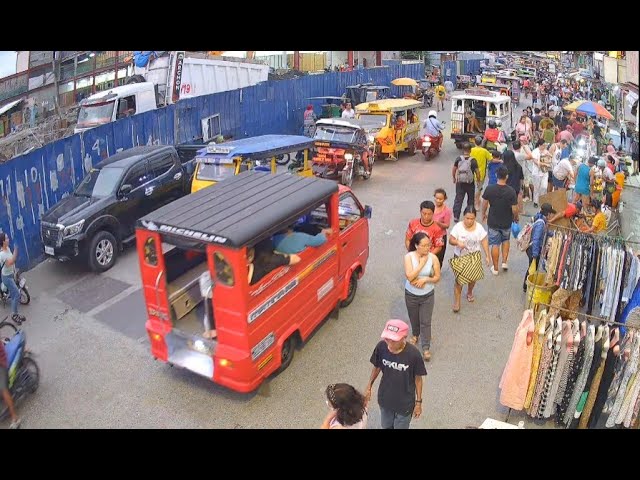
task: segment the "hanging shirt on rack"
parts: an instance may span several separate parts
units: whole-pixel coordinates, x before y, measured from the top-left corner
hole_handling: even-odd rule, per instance
[[[586,383],[594,356],[595,342],[594,344],[595,334],[595,326],[589,325],[587,328],[587,334],[584,343],[584,354],[578,369],[579,371],[573,392],[566,411],[564,412],[563,423],[568,426],[573,419],[576,408],[581,396]]]
[[[511,351],[500,382],[499,387],[501,390],[500,403],[505,406],[517,410],[523,409],[529,383],[533,354],[533,343],[530,341],[534,332],[534,327],[533,310],[528,309],[524,312],[523,317],[517,329]]]
[[[616,423],[616,418],[622,407],[629,384],[631,380],[637,373],[640,354],[640,337],[636,334],[630,347],[631,355],[624,370],[623,376],[618,390],[615,394],[615,399],[608,418],[606,424],[608,428],[614,427]]]
[[[606,357],[606,352],[603,359],[602,353],[605,340],[605,327],[601,324],[596,329],[596,333],[594,339],[594,349],[593,358],[581,397],[576,408],[570,428],[586,428],[587,417],[584,423],[584,427],[578,427],[582,424],[584,417],[590,413],[590,407],[587,413],[587,407],[591,388],[594,382],[597,372],[602,365],[603,368]],[[608,329],[606,329],[606,334],[608,339]],[[600,333],[598,339],[598,330]]]
[[[640,260],[630,252],[631,262],[630,260],[629,277],[623,292],[623,302],[629,302],[638,283],[638,279],[640,278]]]

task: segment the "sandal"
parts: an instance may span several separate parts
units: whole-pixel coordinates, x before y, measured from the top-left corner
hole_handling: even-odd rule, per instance
[[[21,325],[26,319],[27,318],[22,315],[18,314],[13,314],[11,318],[12,321],[17,325]]]
[[[469,295],[468,293],[467,297],[467,301],[471,303],[473,303],[475,301],[475,297],[473,295]]]
[[[453,312],[455,313],[459,313],[460,309],[460,305],[457,306],[457,309],[455,304],[452,309]]]

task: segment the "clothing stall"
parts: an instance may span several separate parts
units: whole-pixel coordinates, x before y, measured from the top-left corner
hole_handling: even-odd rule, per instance
[[[523,410],[532,418],[543,420],[554,419],[557,424],[566,428],[640,428],[640,376],[638,372],[640,357],[640,261],[631,246],[635,242],[626,242],[622,239],[583,233],[566,228],[556,230],[543,249],[541,263],[546,271],[545,284],[557,287],[549,303],[540,303],[526,310],[516,332],[513,346],[500,383],[500,403],[514,410]]]

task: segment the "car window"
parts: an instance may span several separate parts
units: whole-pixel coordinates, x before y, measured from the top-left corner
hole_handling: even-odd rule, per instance
[[[362,218],[364,213],[360,206],[353,196],[349,193],[344,193],[339,200],[339,211],[340,229],[342,230],[347,228],[361,218]]]
[[[144,162],[133,167],[127,174],[123,184],[130,184],[133,190],[143,185],[152,179],[146,170],[147,162]]]
[[[174,159],[173,155],[169,154],[169,155],[157,157],[149,161],[149,168],[152,178],[157,178],[165,174],[171,170],[174,165]]]

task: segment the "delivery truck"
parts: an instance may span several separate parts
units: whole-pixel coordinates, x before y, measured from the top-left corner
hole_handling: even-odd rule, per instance
[[[269,65],[210,58],[204,54],[181,51],[172,51],[152,59],[144,67],[136,66],[131,70],[132,74],[123,85],[94,94],[81,101],[77,123],[73,133],[78,133],[125,117],[156,109],[177,102],[181,99],[216,93],[255,85],[268,79]]]

